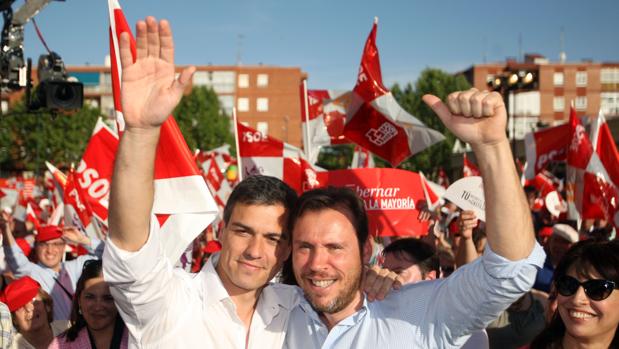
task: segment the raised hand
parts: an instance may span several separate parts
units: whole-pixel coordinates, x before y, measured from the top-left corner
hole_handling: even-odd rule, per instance
[[[465,239],[472,239],[473,233],[474,228],[478,226],[478,221],[476,216],[474,212],[469,210],[463,210],[458,218],[458,225],[460,232],[461,237]]]
[[[158,127],[166,120],[180,100],[183,92],[195,69],[194,67],[187,67],[176,79],[174,64],[174,46],[170,24],[165,20],[161,20],[158,24],[154,17],[147,17],[145,21],[139,21],[136,26],[137,37],[136,44],[136,57],[135,62],[130,47],[130,38],[128,33],[123,33],[120,38],[120,57],[123,71],[121,92],[123,113],[127,129],[135,128],[146,129]]]
[[[62,232],[63,236],[62,237],[66,242],[74,244],[85,245],[90,245],[91,241],[87,236],[82,233],[75,227],[63,227]]]
[[[507,118],[505,106],[501,95],[496,92],[480,91],[474,88],[467,91],[455,92],[449,95],[445,104],[437,97],[433,95],[427,95],[423,96],[424,102],[433,109],[448,129],[461,140],[472,145],[490,145],[498,143],[507,139],[506,132],[506,122]]]

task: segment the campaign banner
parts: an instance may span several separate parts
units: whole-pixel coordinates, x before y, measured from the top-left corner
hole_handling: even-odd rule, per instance
[[[478,219],[485,222],[485,201],[482,177],[476,176],[471,176],[469,177],[465,177],[455,182],[449,187],[445,193],[444,198],[454,203],[455,205],[464,210],[472,210]]]
[[[354,191],[359,198],[363,200],[369,221],[369,231],[372,236],[397,236],[406,237],[427,235],[429,222],[420,222],[419,217],[419,208],[425,205],[425,196],[420,175],[414,172],[390,168],[360,168],[358,169],[339,170],[324,172],[317,172],[319,186],[328,186],[347,187]]]

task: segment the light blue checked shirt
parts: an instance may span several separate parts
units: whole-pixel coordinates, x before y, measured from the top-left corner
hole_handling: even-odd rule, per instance
[[[62,263],[61,269],[58,273],[42,264],[37,264],[33,263],[26,257],[21,249],[17,244],[9,245],[4,245],[4,251],[7,263],[11,271],[19,278],[26,275],[31,277],[39,283],[43,289],[52,297],[54,309],[53,308],[54,320],[69,320],[72,304],[72,298],[67,293],[67,291],[73,294],[78,280],[81,274],[83,265],[86,260],[93,259],[100,259],[102,255],[105,244],[100,240],[92,237],[90,246],[86,246],[89,255],[80,256],[73,260]]]
[[[308,302],[304,299],[292,312],[289,322],[285,345],[288,349],[319,348],[369,348],[373,349],[420,348],[459,348],[464,344],[472,332],[483,329],[504,310],[532,287],[537,271],[542,265],[546,256],[540,245],[536,243],[535,247],[527,259],[512,262],[492,252],[488,247],[481,258],[457,270],[449,278],[407,285],[398,291],[393,291],[384,301],[368,303],[365,299],[361,309],[339,323],[329,331]]]

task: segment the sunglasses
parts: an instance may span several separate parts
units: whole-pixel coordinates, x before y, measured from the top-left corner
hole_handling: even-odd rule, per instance
[[[574,278],[566,275],[563,275],[555,281],[557,292],[563,296],[569,297],[575,294],[580,286],[582,286],[588,298],[595,301],[600,301],[606,299],[616,287],[616,283],[614,281],[598,279],[589,280],[581,282]]]

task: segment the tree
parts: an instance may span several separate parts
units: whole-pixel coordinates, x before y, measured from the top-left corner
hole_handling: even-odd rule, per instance
[[[432,146],[421,152],[416,154],[397,167],[414,171],[422,171],[428,174],[435,172],[440,167],[449,168],[452,155],[452,150],[455,140],[455,136],[447,130],[440,120],[435,114],[422,100],[423,95],[430,93],[435,95],[443,100],[451,93],[456,91],[469,89],[470,85],[462,75],[452,75],[438,69],[426,68],[420,75],[416,83],[414,89],[409,82],[403,89],[396,84],[391,90],[394,96],[403,108],[416,117],[429,127],[441,132],[445,135],[446,140]],[[381,164],[386,165],[381,160]]]
[[[201,87],[194,87],[189,95],[184,96],[179,104],[174,111],[174,115],[187,144],[191,150],[195,149],[208,150],[222,145],[225,143],[233,145],[234,141],[231,131],[231,126],[230,119],[221,109],[218,97],[212,89],[203,86]]]
[[[0,120],[0,165],[3,170],[14,171],[40,171],[44,169],[44,162],[49,161],[60,167],[67,167],[72,163],[78,163],[89,140],[100,112],[99,108],[93,108],[86,105],[77,112],[69,114],[53,114],[48,111],[40,111],[34,112],[26,110],[23,100],[13,107],[9,113],[2,116]]]

